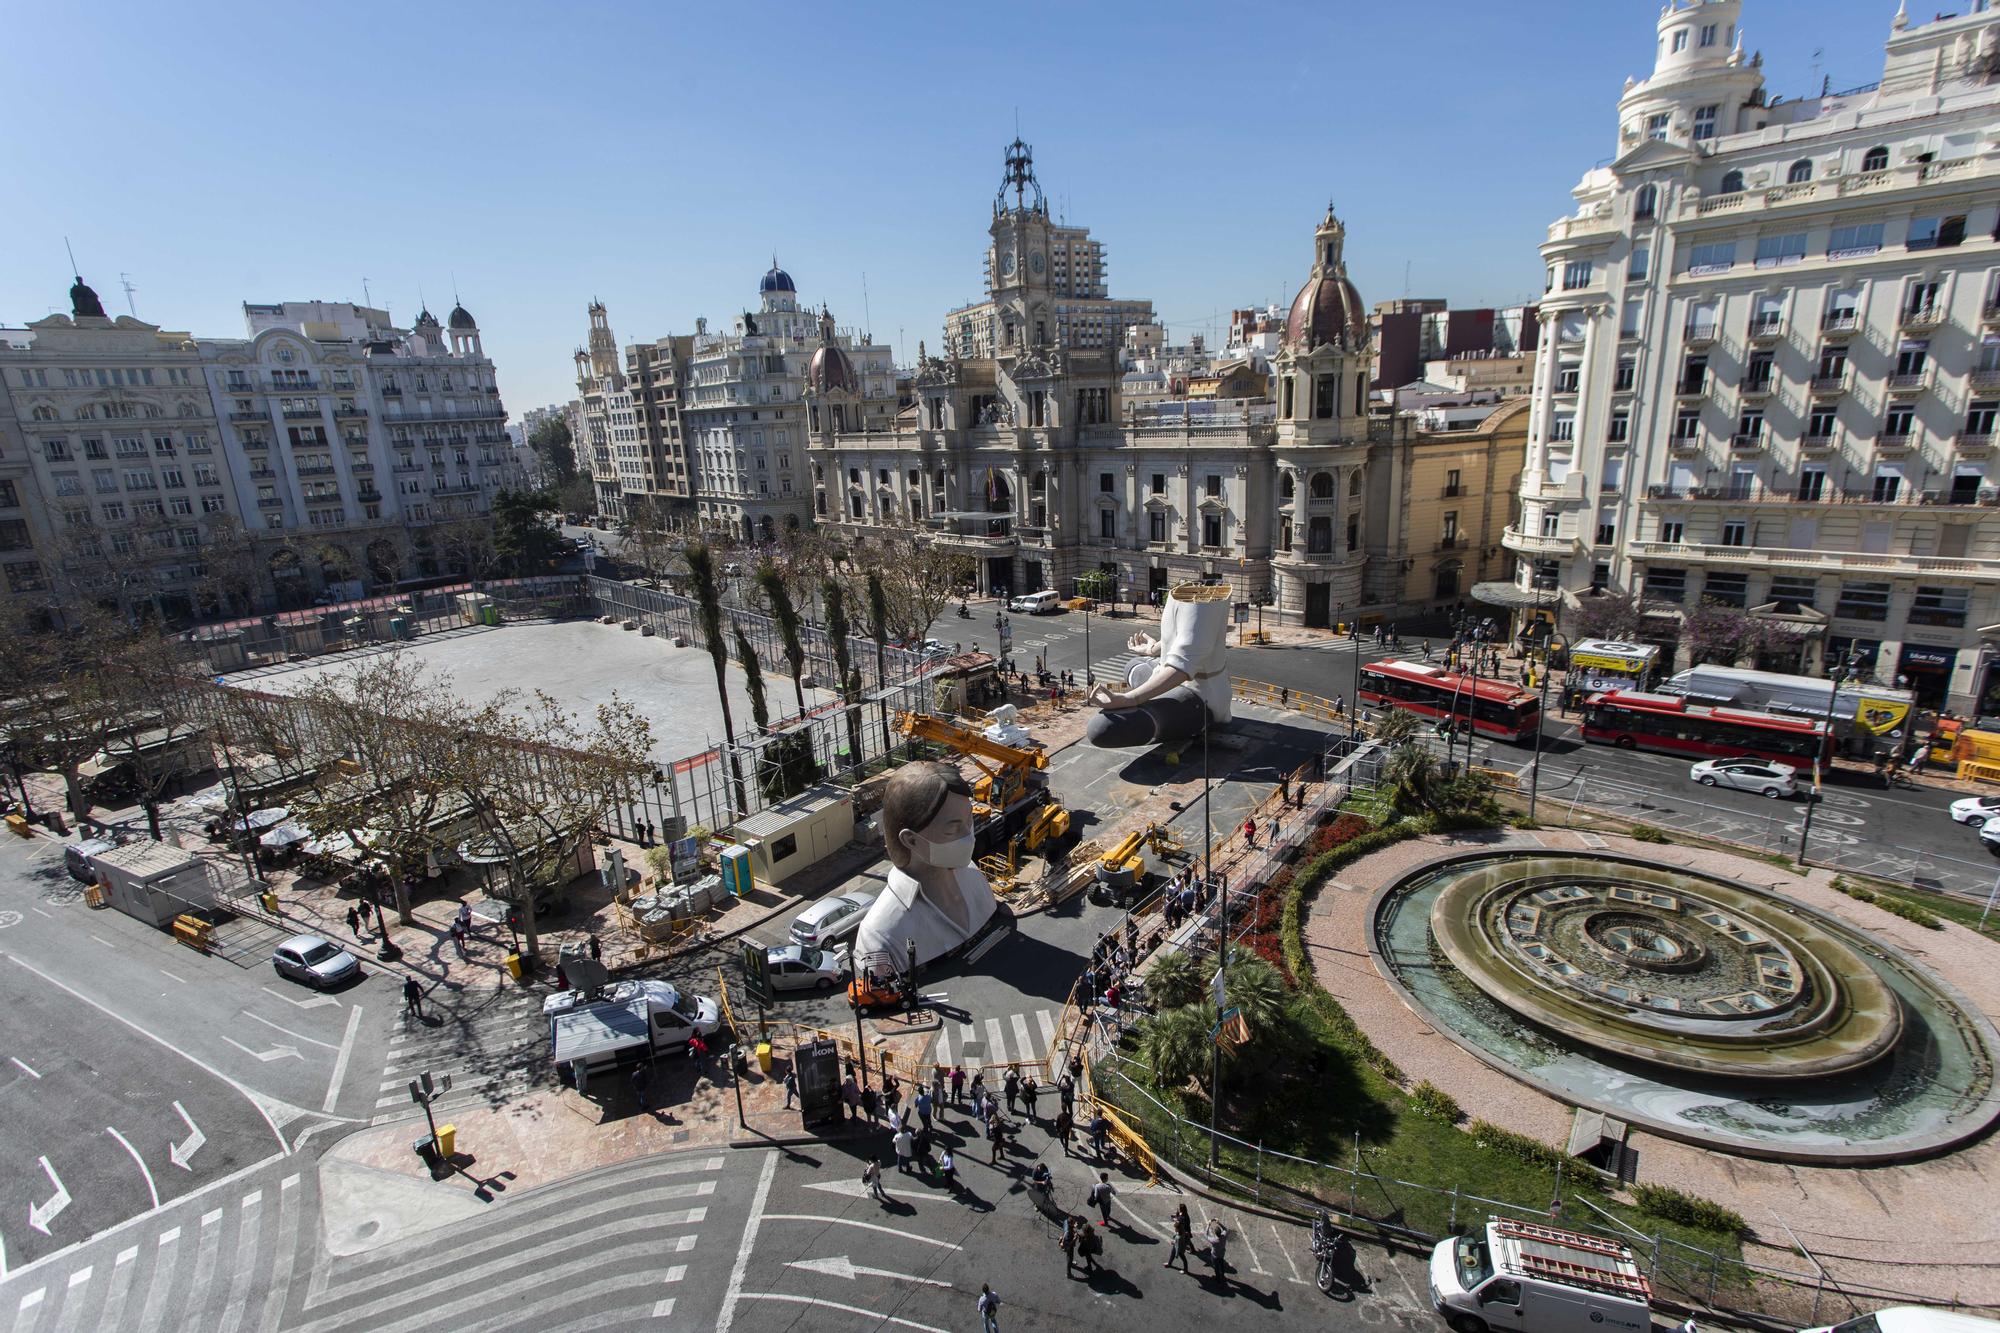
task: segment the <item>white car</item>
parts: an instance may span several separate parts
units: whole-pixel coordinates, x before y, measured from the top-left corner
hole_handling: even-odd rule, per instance
[[[829,991],[845,983],[849,975],[845,953],[827,949],[812,949],[794,945],[771,947],[767,952],[767,965],[772,989],[779,992],[801,990]]]
[[[1690,768],[1690,778],[1706,786],[1722,786],[1757,792],[1773,799],[1797,795],[1796,770],[1789,766],[1759,759],[1731,758],[1697,762]]]
[[[1951,818],[1956,822],[1968,825],[1981,825],[1995,816],[2000,816],[2000,796],[1973,796],[1954,801],[1950,807]]]
[[[300,935],[286,940],[275,949],[271,962],[277,974],[324,990],[361,976],[359,961],[347,951],[318,936]]]
[[[816,901],[797,917],[790,928],[791,939],[805,949],[820,949],[854,935],[877,896],[871,891],[836,896]]]
[[[952,653],[951,648],[940,641],[933,639],[925,639],[919,651],[925,659],[949,657]]]
[[[1982,823],[1979,832],[1980,840],[1990,853],[2000,856],[2000,816],[1996,816]]]
[[[681,992],[669,983],[651,979],[632,979],[613,983],[604,989],[599,1000],[593,1001],[588,993],[574,988],[558,991],[544,997],[543,1016],[553,1017],[596,1002],[623,1004],[642,998],[648,1001],[649,1009],[662,1016],[669,1011],[687,1027],[705,1037],[712,1035],[721,1026],[721,1013],[718,1001],[710,997]]]

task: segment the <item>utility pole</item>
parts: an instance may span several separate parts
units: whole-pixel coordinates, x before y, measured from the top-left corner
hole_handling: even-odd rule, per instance
[[[1835,665],[1831,674],[1829,694],[1823,720],[1823,733],[1820,739],[1820,749],[1814,759],[1813,789],[1807,803],[1802,828],[1798,859],[1801,865],[1806,864],[1808,845],[1814,812],[1819,799],[1824,768],[1830,766],[1831,759],[1830,750],[1832,716],[1840,687],[1848,677],[1855,660],[1851,648]]]

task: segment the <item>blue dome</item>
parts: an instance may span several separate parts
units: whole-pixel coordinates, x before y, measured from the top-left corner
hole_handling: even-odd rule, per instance
[[[774,265],[762,278],[759,289],[760,293],[781,292],[796,292],[796,288],[790,275],[780,268]]]

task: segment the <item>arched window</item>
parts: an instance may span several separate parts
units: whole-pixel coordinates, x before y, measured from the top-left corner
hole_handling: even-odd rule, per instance
[[[1810,182],[1813,177],[1813,167],[1811,161],[1807,159],[1802,159],[1792,164],[1788,172],[1787,181],[1794,184]]]
[[[1742,192],[1744,188],[1744,178],[1741,170],[1731,170],[1725,174],[1720,183],[1719,192],[1723,195],[1731,195]]]
[[[1288,502],[1295,497],[1295,477],[1289,470],[1281,471],[1280,483],[1281,499]]]
[[[1649,219],[1656,216],[1657,206],[1657,188],[1651,184],[1646,184],[1639,189],[1635,197],[1635,210],[1634,215],[1636,219]]]
[[[1867,151],[1862,160],[1861,171],[1866,172],[1880,171],[1886,169],[1889,163],[1889,153],[1886,146],[1877,146]]]
[[[33,421],[54,421],[58,418],[56,411],[52,406],[43,405],[33,408]]]
[[[1317,500],[1334,498],[1334,480],[1329,472],[1315,472],[1309,482],[1311,498]]]

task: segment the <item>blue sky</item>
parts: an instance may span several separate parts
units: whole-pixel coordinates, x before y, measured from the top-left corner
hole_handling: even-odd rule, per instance
[[[1432,295],[1466,306],[1516,303],[1539,293],[1538,243],[1580,174],[1612,151],[1621,81],[1650,69],[1655,0],[1433,0],[1429,3],[950,5],[141,5],[135,3],[14,5],[0,59],[11,127],[1,136],[0,323],[22,324],[65,300],[64,235],[113,314],[127,310],[119,274],[129,273],[140,318],[214,337],[242,333],[240,302],[314,298],[375,301],[407,324],[422,298],[442,316],[457,289],[480,322],[512,411],[566,398],[590,298],[604,299],[621,343],[692,330],[697,314],[722,323],[748,305],[774,250],[809,301],[913,355],[920,337],[936,348],[943,312],[980,294],[979,262],[1005,144],[1019,127],[1055,207],[1107,243],[1114,294],[1151,297],[1175,340],[1225,319],[1232,305],[1288,300],[1310,263],[1310,230],[1330,197],[1349,224],[1348,263],[1366,301]],[[1747,0],[1747,45],[1764,50],[1771,92],[1788,96],[1875,80],[1895,0]]]

